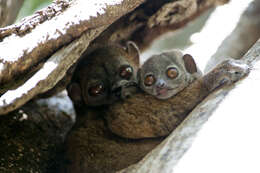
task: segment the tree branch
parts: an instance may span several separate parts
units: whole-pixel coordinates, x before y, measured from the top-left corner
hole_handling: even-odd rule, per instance
[[[55,86],[62,77],[64,77],[67,71],[66,67],[68,67],[75,63],[77,59],[74,57],[78,57],[86,48],[91,40],[91,38],[93,39],[100,33],[97,29],[93,31],[90,30],[78,39],[71,44],[61,49],[51,56],[45,63],[43,67],[21,86],[15,90],[10,90],[1,96],[0,101],[0,114],[5,114],[21,106],[31,99],[35,96],[48,90]],[[100,27],[101,32],[104,29],[103,27]]]
[[[122,0],[100,3],[98,4],[93,1],[86,3],[86,1],[80,0],[67,2],[70,4],[61,5],[62,8],[56,6],[51,8],[58,8],[58,10],[63,10],[63,12],[59,11],[51,20],[47,20],[41,23],[44,18],[50,14],[52,14],[53,9],[48,12],[48,8],[46,8],[46,13],[42,12],[38,13],[32,17],[14,26],[14,27],[18,26],[19,30],[15,33],[22,33],[28,29],[34,28],[31,32],[22,37],[17,36],[17,34],[13,33],[9,36],[4,38],[0,45],[0,49],[5,51],[1,51],[0,60],[1,64],[0,83],[1,87],[8,84],[22,74],[26,73],[30,69],[37,65],[57,50],[66,44],[70,43],[74,39],[82,35],[85,31],[97,28],[100,26],[106,26],[114,22],[119,17],[140,5],[142,1],[136,1],[130,5],[127,0]],[[15,44],[17,46],[15,51],[10,51]],[[86,10],[86,6],[93,9],[91,10]],[[66,10],[62,9],[67,7]],[[62,0],[57,2],[63,2]],[[34,26],[39,23],[41,24]]]
[[[208,61],[207,65],[205,69],[206,72],[210,71],[214,66],[223,60],[223,58],[227,57],[231,57],[235,59],[240,59],[249,49],[258,39],[260,36],[260,19],[259,21],[260,15],[260,1],[254,0],[248,7],[241,16],[239,21],[236,27],[232,32],[222,43],[214,55]]]
[[[22,7],[24,0],[18,0],[20,1],[14,0],[7,0],[9,1],[4,0],[0,0],[0,27],[4,27],[13,23],[15,20],[21,7]]]
[[[56,15],[57,15],[63,12],[69,5],[68,1],[64,0],[60,0],[62,1],[54,1],[54,3],[45,8],[42,9],[34,13],[32,16],[26,17],[19,22],[19,23],[3,28],[0,29],[0,36],[1,40],[8,36],[12,35],[10,34],[15,34],[20,36],[24,35],[29,32],[37,26],[37,25],[42,23],[46,21],[47,20],[49,20]]]
[[[65,92],[63,92],[51,98],[47,99],[39,99],[36,101],[29,102],[17,110],[10,113],[6,116],[0,116],[0,149],[1,155],[0,168],[0,172],[13,172],[17,173],[28,172],[57,172],[62,161],[61,152],[65,136],[70,129],[75,121],[75,114],[70,100]]]

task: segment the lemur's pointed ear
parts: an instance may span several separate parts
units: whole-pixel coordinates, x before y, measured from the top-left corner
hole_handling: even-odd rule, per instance
[[[132,61],[139,67],[140,63],[140,53],[139,49],[136,44],[132,41],[128,41],[126,46],[126,50],[129,55],[130,55]]]
[[[183,55],[183,59],[185,67],[188,72],[192,74],[197,72],[198,71],[197,66],[192,56],[188,54],[184,54],[186,55]]]
[[[80,87],[78,83],[72,82],[74,83],[70,83],[67,87],[66,90],[67,88],[68,95],[73,102],[77,104],[80,104],[82,102],[82,98],[81,91]]]

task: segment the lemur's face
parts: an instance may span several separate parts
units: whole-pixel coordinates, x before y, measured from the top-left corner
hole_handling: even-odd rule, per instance
[[[86,105],[95,106],[111,104],[117,100],[126,98],[136,91],[137,83],[136,72],[137,74],[137,65],[132,62],[127,58],[129,55],[124,49],[120,48],[111,47],[97,49],[92,53],[83,61],[81,65],[80,63],[77,68],[75,80],[71,86],[77,89],[68,90],[69,93],[79,93],[75,95],[80,95],[81,100],[83,100]],[[73,94],[69,94],[72,99],[73,101]],[[110,50],[113,49],[113,51]]]
[[[175,95],[187,86],[188,86],[191,77],[191,73],[189,73],[186,69],[182,53],[176,50],[171,51],[163,53],[158,55],[155,55],[150,58],[143,64],[138,73],[139,83],[140,87],[146,92],[153,95],[159,99],[167,99]]]

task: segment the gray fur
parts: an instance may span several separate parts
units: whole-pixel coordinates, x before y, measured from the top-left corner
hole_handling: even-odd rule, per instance
[[[138,75],[139,84],[141,88],[142,89],[149,94],[154,95],[156,98],[161,99],[167,99],[175,95],[190,84],[193,81],[202,75],[200,71],[200,70],[193,74],[189,73],[185,67],[183,59],[183,54],[178,50],[170,50],[172,51],[165,52],[158,55],[154,55],[147,60],[142,66],[139,70]],[[170,67],[175,67],[178,71],[178,75],[175,79],[171,79],[167,77],[166,72],[167,74],[166,70]],[[154,75],[156,79],[156,82],[151,86],[146,86],[144,83],[145,77],[150,74]],[[158,87],[163,83],[164,83],[164,87]],[[164,91],[159,91],[164,88]]]

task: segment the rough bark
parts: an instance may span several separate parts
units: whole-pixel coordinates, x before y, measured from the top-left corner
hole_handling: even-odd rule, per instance
[[[18,0],[20,1],[14,0],[0,0],[0,27],[4,27],[13,23],[15,20],[21,7],[23,4],[24,0]]]
[[[29,32],[33,29],[38,25],[42,23],[47,20],[49,20],[53,17],[57,15],[63,11],[67,8],[69,4],[68,1],[62,1],[64,0],[60,1],[54,1],[54,3],[45,8],[41,9],[31,16],[26,17],[21,21],[18,23],[11,26],[0,29],[0,38],[3,39],[8,36],[15,33],[15,34],[20,36],[24,35]]]
[[[114,42],[121,43],[127,40],[133,40],[137,42],[140,47],[144,47],[159,35],[171,29],[175,29],[182,26],[205,10],[225,1],[219,0],[197,1],[193,0],[173,1],[150,1],[138,0],[134,1],[126,0],[110,1],[102,2],[98,4],[93,1],[85,1],[81,0],[69,1],[56,1],[48,7],[23,20],[19,23],[0,30],[1,35],[0,50],[6,50],[0,53],[0,93],[2,94],[0,102],[0,114],[5,114],[13,110],[22,105],[35,96],[48,90],[55,86],[55,84],[65,76],[65,72],[78,60],[81,54],[88,46],[91,41],[96,38],[95,43]],[[27,85],[30,78],[38,78],[36,74],[43,69],[45,65],[49,63],[51,58],[57,59],[59,53],[68,56],[74,56],[73,62],[66,62],[72,60],[65,59],[60,59],[58,64],[47,77],[52,79],[51,85],[45,86],[48,82],[46,75],[42,80],[42,85],[35,84],[34,91],[29,94],[25,92],[20,95],[15,93]],[[84,42],[85,46],[79,47],[77,51],[77,55],[66,51],[69,48],[64,48],[54,55],[53,54],[67,44],[81,44]],[[57,68],[64,69],[58,79],[54,71],[58,71]],[[11,100],[6,99],[10,94],[14,95],[18,95],[18,97]],[[97,38],[99,34],[106,29],[110,24],[111,26]],[[86,12],[86,6],[94,9]],[[14,90],[10,93],[3,94],[10,89]],[[14,45],[17,45],[15,51],[11,51]],[[28,95],[25,100],[21,95]],[[174,7],[174,11],[169,7]],[[64,88],[64,85],[59,87]],[[29,45],[23,43],[30,43]]]
[[[0,116],[0,123],[1,126],[0,131],[0,172],[6,173],[13,172],[17,173],[30,172],[57,172],[61,162],[62,145],[65,133],[69,130],[72,125],[73,119],[72,121],[71,116],[61,109],[57,111],[53,108],[48,107],[45,103],[48,100],[39,100],[39,103],[33,102],[28,103],[18,110],[11,113],[6,116]]]
[[[88,45],[90,40],[100,33],[103,28],[101,26],[99,31],[98,29],[88,31],[82,36],[69,45],[61,49],[54,54],[44,63],[43,67],[21,86],[15,90],[11,90],[2,95],[0,99],[0,114],[5,114],[21,106],[35,96],[48,90],[55,86],[56,83],[65,75],[67,71],[67,67],[71,66],[77,60],[75,57],[79,56],[82,52]]]
[[[142,50],[146,48],[150,45],[152,41],[165,32],[175,30],[185,26],[188,22],[192,20],[206,10],[217,5],[223,4],[228,2],[228,0],[209,0],[203,1],[189,0],[173,1],[165,0],[163,1],[148,1],[144,3],[134,11],[126,15],[122,18],[110,26],[96,41],[108,40],[110,42],[114,42],[123,43],[129,40],[133,40],[139,47]]]
[[[0,49],[5,51],[1,52],[0,59],[1,65],[0,84],[3,89],[2,93],[6,90],[4,86],[8,85],[10,89],[11,83],[18,80],[26,74],[35,72],[35,68],[42,65],[47,59],[52,54],[58,49],[82,35],[85,31],[89,32],[95,28],[98,32],[100,27],[104,29],[110,24],[125,13],[130,11],[137,7],[143,1],[135,1],[134,3],[130,3],[127,1],[115,1],[97,4],[92,1],[87,3],[82,0],[78,0],[76,1],[57,1],[57,4],[45,9],[26,19],[20,23],[14,25],[7,28],[3,28],[1,32],[5,33],[5,30],[10,30],[10,27],[14,31],[10,36],[3,34],[1,38],[3,39],[0,45]],[[26,43],[27,42],[31,43],[23,46],[20,44],[14,52],[14,55],[9,51],[16,43]],[[84,7],[89,4],[93,10],[86,11]],[[23,33],[26,31],[31,31],[22,37],[18,37],[19,33]],[[95,38],[91,37],[87,42],[89,42]],[[48,16],[52,17],[52,19],[48,21]],[[82,51],[86,48],[82,48]]]

